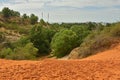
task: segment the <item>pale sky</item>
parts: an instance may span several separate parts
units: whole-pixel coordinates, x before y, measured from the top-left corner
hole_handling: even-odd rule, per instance
[[[95,22],[113,22],[120,21],[120,0],[0,0],[0,9],[1,11],[3,7],[9,7],[9,8],[20,12],[21,14],[26,13],[29,15],[29,14],[33,13],[40,17],[41,19],[41,13],[43,12],[44,15],[43,16],[44,20],[47,21],[47,18],[48,12],[50,17],[49,22],[86,22],[90,21]]]

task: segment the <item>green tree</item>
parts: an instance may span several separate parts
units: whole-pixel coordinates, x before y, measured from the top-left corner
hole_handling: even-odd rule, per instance
[[[3,17],[8,18],[12,16],[15,16],[20,17],[20,13],[16,11],[12,10],[11,11],[8,7],[4,7],[2,10]]]
[[[11,11],[8,7],[4,7],[2,10],[3,17],[7,18],[11,16]]]
[[[53,55],[58,57],[62,57],[69,53],[72,49],[76,47],[77,40],[77,36],[76,33],[71,30],[61,30],[60,32],[56,33],[52,40],[51,44],[52,52]]]
[[[33,14],[31,14],[30,17],[30,23],[33,25],[37,23],[38,19],[38,17]]]
[[[96,29],[96,23],[90,22],[86,23],[88,24],[88,28],[89,30],[93,30]]]
[[[77,45],[79,46],[83,41],[85,37],[89,34],[90,34],[90,30],[85,26],[75,25],[71,27],[70,30],[74,31],[77,35],[78,36],[77,41],[78,42]]]
[[[32,43],[33,43],[36,48],[38,48],[40,54],[45,53],[49,53],[51,51],[50,47],[50,43],[52,38],[55,33],[54,31],[50,29],[44,28],[41,26],[34,26],[30,32],[30,39]]]
[[[10,16],[15,16],[20,17],[20,13],[16,11],[12,10],[10,10]]]
[[[28,14],[23,14],[22,18],[25,19],[29,18],[30,17],[26,15]]]
[[[45,22],[43,19],[42,19],[41,18],[40,23],[42,26],[47,24]]]

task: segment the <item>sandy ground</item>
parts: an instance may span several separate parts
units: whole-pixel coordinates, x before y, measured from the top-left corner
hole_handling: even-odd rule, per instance
[[[120,45],[112,49],[105,51],[93,56],[89,57],[85,59],[79,60],[63,60],[49,59],[41,61],[20,61],[4,60],[0,60],[0,80],[120,80]]]

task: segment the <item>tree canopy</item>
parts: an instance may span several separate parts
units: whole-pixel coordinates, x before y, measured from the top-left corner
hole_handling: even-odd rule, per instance
[[[58,57],[62,57],[69,53],[76,45],[77,41],[76,43],[77,39],[77,37],[76,33],[71,30],[61,30],[60,32],[56,33],[52,40],[51,44],[52,52],[53,55]]]

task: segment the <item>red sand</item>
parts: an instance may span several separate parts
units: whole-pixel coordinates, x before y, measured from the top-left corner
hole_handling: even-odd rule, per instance
[[[22,61],[4,60],[0,60],[0,80],[120,80],[120,45],[114,48],[90,57],[86,58],[87,59],[77,60],[55,60],[55,59],[39,61]]]

